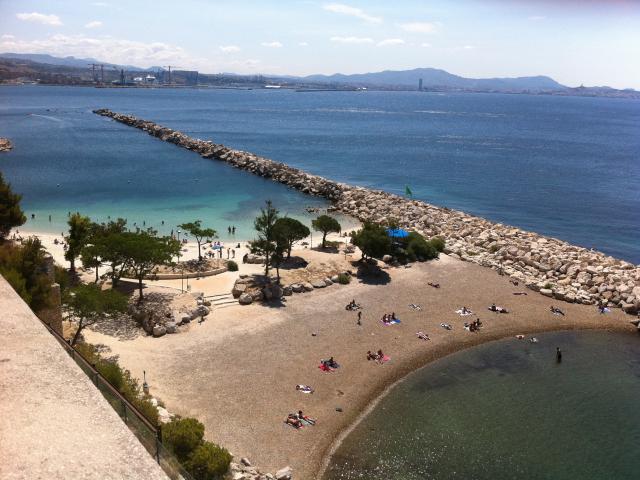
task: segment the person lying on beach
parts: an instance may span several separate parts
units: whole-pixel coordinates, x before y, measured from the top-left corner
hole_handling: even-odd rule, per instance
[[[416,333],[416,335],[419,339],[424,340],[430,340],[430,339],[429,335],[421,331],[420,331]]]
[[[428,285],[434,288],[440,288],[440,284],[439,283],[435,283],[435,284],[431,282],[428,282]]]
[[[370,351],[368,351],[367,354],[367,361],[376,360],[376,355]]]
[[[464,306],[456,311],[460,316],[465,316],[472,315],[473,313],[472,311],[465,306]]]
[[[525,295],[526,297],[527,293],[528,292],[513,292],[513,295]]]
[[[325,367],[329,369],[335,369],[339,368],[339,366],[332,356],[330,359],[326,360],[321,360],[321,364]]]
[[[304,424],[314,425],[316,424],[316,420],[309,417],[303,414],[303,413],[300,409],[297,414],[297,417],[300,422]]]
[[[531,337],[529,341],[531,342],[529,343],[538,343],[538,339],[535,337]]]
[[[440,326],[445,329],[448,330],[452,330],[452,326],[450,324],[442,323],[441,322]]]
[[[345,306],[346,311],[347,310],[354,311],[362,308],[361,307],[361,306],[355,302],[355,299],[353,299],[350,303]]]
[[[465,323],[465,329],[466,329],[471,332],[475,332],[479,331],[481,326],[482,326],[482,323],[478,317],[476,320],[470,323]]]
[[[422,310],[422,307],[420,305],[411,303],[413,304],[409,304],[408,306],[413,309],[418,311]]]
[[[605,314],[610,312],[610,309],[603,304],[602,304],[598,306],[599,313],[601,314]]]
[[[564,312],[559,308],[554,306],[550,306],[550,310],[553,314],[558,315],[565,316]]]
[[[292,426],[297,429],[299,429],[303,427],[302,421],[298,418],[297,414],[289,414],[284,423]]]
[[[300,392],[308,394],[312,394],[314,393],[314,389],[312,387],[305,385],[300,384],[295,386],[297,391],[302,391]]]
[[[488,310],[498,313],[508,313],[508,310],[505,308],[498,306],[495,305],[495,303],[488,307]]]

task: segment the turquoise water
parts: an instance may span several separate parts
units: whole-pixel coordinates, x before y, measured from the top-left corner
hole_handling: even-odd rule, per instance
[[[336,453],[324,480],[374,479],[398,480],[453,479],[555,479],[580,480],[637,479],[640,465],[640,338],[635,334],[617,334],[601,332],[563,332],[538,335],[539,344],[511,339],[487,344],[446,357],[413,374],[391,391],[347,437]],[[563,350],[563,361],[558,365],[554,359],[557,345]]]
[[[24,206],[37,217],[30,227],[58,231],[69,210],[79,209],[98,217],[126,215],[131,223],[174,224],[200,217],[220,230],[235,222],[244,238],[259,205],[270,197],[285,213],[301,215],[304,206],[323,203],[274,184],[149,137],[138,131],[91,114],[92,108],[105,107],[146,118],[193,135],[266,156],[336,180],[403,193],[408,184],[417,198],[557,237],[640,263],[640,100],[485,94],[431,94],[416,92],[322,92],[150,89],[113,89],[0,86],[0,135],[14,139],[16,150],[1,156],[0,168],[24,196]]]

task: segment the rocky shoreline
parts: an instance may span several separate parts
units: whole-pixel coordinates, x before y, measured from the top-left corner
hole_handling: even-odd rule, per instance
[[[10,151],[13,147],[13,146],[10,140],[6,138],[0,138],[0,152],[6,152]]]
[[[392,218],[403,228],[414,229],[426,236],[439,235],[446,239],[447,246],[445,252],[457,258],[491,268],[530,289],[557,300],[585,304],[599,304],[622,308],[626,313],[634,314],[640,312],[640,266],[553,238],[487,220],[458,211],[435,206],[382,191],[353,186],[310,174],[282,163],[208,141],[192,138],[178,131],[130,115],[120,114],[107,109],[97,109],[95,113],[142,130],[160,139],[199,153],[202,157],[224,161],[232,166],[281,183],[305,193],[325,198],[332,203],[332,209],[363,221],[382,222]]]

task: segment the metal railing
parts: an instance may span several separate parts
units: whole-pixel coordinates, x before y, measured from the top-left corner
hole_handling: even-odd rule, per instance
[[[112,407],[164,471],[171,480],[193,480],[192,476],[183,468],[177,459],[162,443],[160,426],[155,426],[130,402],[86,359],[76,350],[57,332],[46,323],[41,321],[46,328],[63,347],[90,379]]]

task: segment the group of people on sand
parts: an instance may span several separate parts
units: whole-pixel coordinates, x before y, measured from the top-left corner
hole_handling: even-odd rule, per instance
[[[370,361],[376,361],[380,363],[383,363],[385,359],[385,355],[381,349],[380,349],[375,353],[369,350],[367,353],[367,360]]]
[[[309,417],[302,412],[300,409],[297,413],[291,413],[286,417],[285,423],[292,426],[298,430],[306,425],[316,425],[316,420]]]
[[[339,368],[339,364],[335,361],[333,356],[332,356],[328,359],[322,359],[321,361],[320,368],[325,371],[335,370],[335,369]]]
[[[477,319],[470,323],[465,323],[465,328],[466,328],[471,332],[475,332],[479,331],[482,326],[482,322],[478,317]]]
[[[392,314],[385,313],[382,318],[381,321],[385,324],[389,324],[400,321],[397,319],[395,312],[390,313]]]

